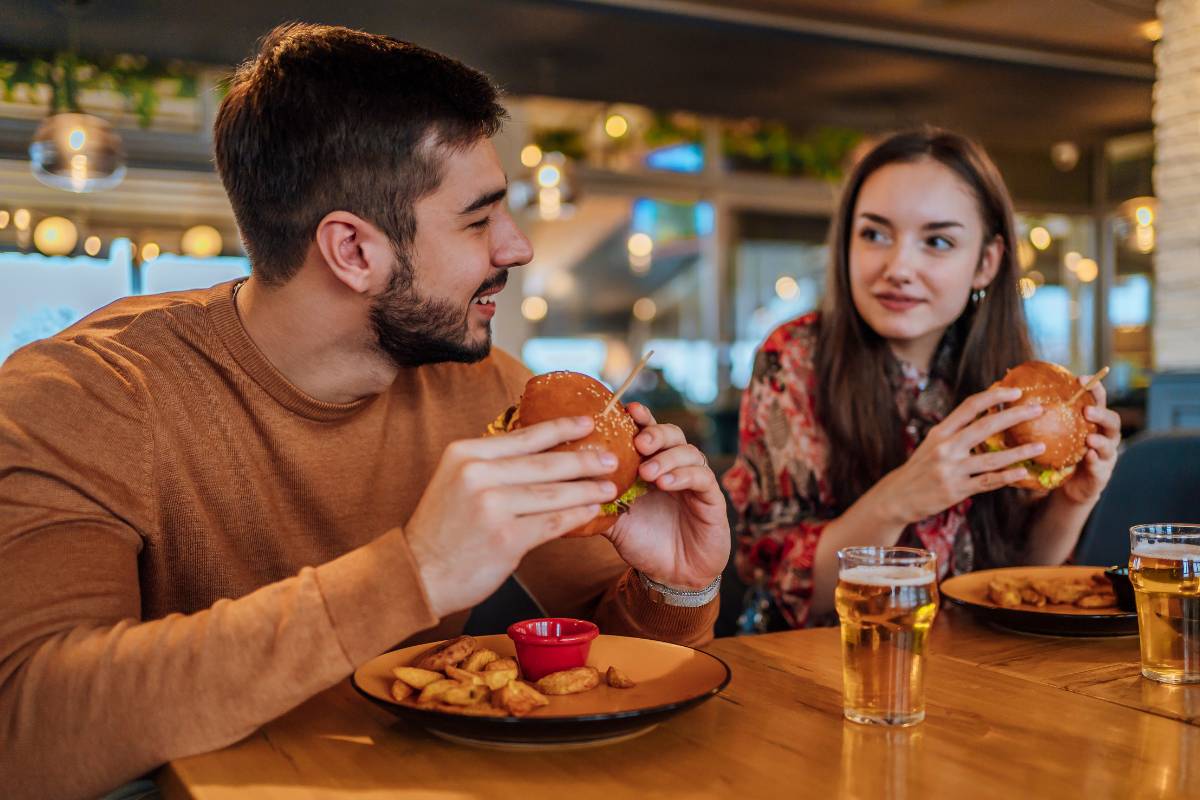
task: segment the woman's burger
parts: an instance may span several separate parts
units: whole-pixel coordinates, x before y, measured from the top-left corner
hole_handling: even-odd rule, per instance
[[[557,418],[569,416],[592,416],[596,426],[588,436],[553,447],[550,452],[573,452],[586,450],[607,451],[616,456],[618,463],[615,469],[604,477],[616,484],[619,495],[617,499],[601,506],[601,512],[589,522],[568,532],[565,536],[587,536],[608,531],[635,500],[648,492],[648,486],[637,476],[642,460],[632,441],[639,431],[635,422],[619,401],[606,413],[602,414],[613,394],[602,383],[584,374],[568,371],[557,371],[530,378],[517,405],[509,408],[488,426],[487,435],[496,435]]]
[[[1083,408],[1096,402],[1090,392],[1079,393],[1081,385],[1070,371],[1056,364],[1040,361],[1028,361],[1011,369],[994,386],[1022,389],[1022,396],[1006,407],[1028,404],[1041,404],[1044,412],[1037,418],[1017,424],[987,439],[985,449],[993,452],[1041,441],[1045,446],[1044,453],[1021,463],[1028,471],[1028,476],[1012,485],[1021,488],[1052,491],[1066,481],[1087,452],[1086,436],[1097,431],[1097,426],[1083,418]]]

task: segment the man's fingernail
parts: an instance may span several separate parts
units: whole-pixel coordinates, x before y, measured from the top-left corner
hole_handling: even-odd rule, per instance
[[[601,486],[603,492],[607,495],[611,495],[615,496],[616,492],[616,487],[614,483],[610,482],[604,482]]]
[[[645,470],[646,478],[651,479],[658,474],[659,470],[658,465],[652,463],[646,465]]]
[[[587,416],[579,416],[574,419],[574,423],[578,426],[583,426],[588,425],[592,423],[592,418]]]
[[[602,465],[611,468],[616,466],[618,462],[617,457],[611,453],[606,452],[601,454],[600,459]]]
[[[669,474],[663,476],[658,482],[659,484],[664,486],[671,485],[674,481],[674,476]]]

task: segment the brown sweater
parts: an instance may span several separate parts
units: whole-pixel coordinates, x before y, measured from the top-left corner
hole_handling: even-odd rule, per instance
[[[17,351],[0,370],[0,791],[14,798],[92,797],[171,759],[226,746],[341,679],[364,661],[403,641],[433,640],[460,632],[466,612],[439,621],[432,614],[412,558],[401,536],[380,537],[408,520],[447,442],[476,435],[520,393],[528,372],[500,351],[477,365],[447,364],[402,370],[389,391],[350,404],[330,404],[306,396],[274,369],[245,333],[225,283],[208,290],[121,300],[54,337]],[[606,631],[700,645],[710,637],[717,603],[693,611],[651,604],[606,539],[596,538],[552,541],[525,557],[517,576],[549,614],[591,617]]]

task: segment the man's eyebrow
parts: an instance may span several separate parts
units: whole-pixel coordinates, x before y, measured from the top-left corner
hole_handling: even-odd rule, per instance
[[[507,187],[503,187],[480,195],[471,203],[458,213],[460,216],[467,215],[494,204],[505,198],[507,194]]]

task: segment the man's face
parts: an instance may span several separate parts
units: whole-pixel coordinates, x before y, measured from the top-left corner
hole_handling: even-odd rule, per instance
[[[491,346],[490,320],[495,314],[494,296],[505,286],[508,268],[526,264],[533,258],[530,243],[517,227],[506,206],[506,179],[491,141],[483,139],[461,150],[443,154],[443,178],[440,186],[415,204],[416,234],[404,262],[399,264],[384,292],[374,302],[370,316],[379,347],[396,365],[409,366],[448,361],[473,363],[487,356]]]

